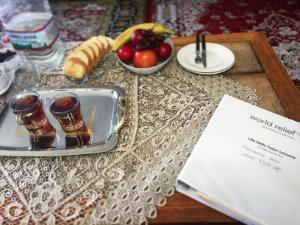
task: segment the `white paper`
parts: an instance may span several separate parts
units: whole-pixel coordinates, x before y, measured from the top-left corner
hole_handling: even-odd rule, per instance
[[[194,149],[178,178],[177,187],[179,191],[245,223],[252,224],[270,224],[274,225],[291,224],[300,224],[300,123],[288,119],[244,102],[235,98],[225,95],[219,105]],[[182,182],[191,188],[186,189]]]

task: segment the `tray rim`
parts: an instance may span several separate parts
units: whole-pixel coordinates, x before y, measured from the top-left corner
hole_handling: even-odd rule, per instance
[[[124,89],[118,86],[101,85],[96,87],[92,86],[80,86],[56,87],[35,88],[34,91],[39,92],[47,91],[51,92],[60,91],[66,91],[74,89],[78,89],[92,91],[97,91],[101,89],[110,89],[116,91],[120,100],[119,110],[119,114],[120,118],[118,123],[115,126],[115,130],[106,142],[102,144],[99,143],[98,145],[93,144],[89,146],[85,146],[73,148],[57,149],[58,150],[53,149],[41,150],[25,150],[27,149],[21,150],[17,149],[15,150],[8,148],[4,146],[0,146],[0,156],[13,156],[36,157],[44,157],[67,156],[71,156],[92,154],[108,152],[114,149],[118,143],[119,137],[119,133],[124,124],[125,116],[125,109],[126,105]],[[6,112],[7,102],[3,110],[0,114],[0,117],[5,110]]]

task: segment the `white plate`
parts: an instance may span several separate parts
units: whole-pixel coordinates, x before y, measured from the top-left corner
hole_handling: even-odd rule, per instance
[[[206,75],[211,75],[220,73],[224,72],[233,66],[235,59],[234,55],[231,50],[219,44],[211,43],[206,43],[207,63],[207,67],[204,67],[203,64],[196,64],[194,60],[195,58],[195,43],[186,46],[180,49],[177,54],[177,59],[180,65],[187,70],[194,73]]]
[[[222,73],[230,69],[234,64],[234,63],[228,67],[223,69],[223,70],[216,71],[209,73],[211,72],[204,72],[192,70],[185,68],[187,71],[201,75],[213,75],[217,74]]]

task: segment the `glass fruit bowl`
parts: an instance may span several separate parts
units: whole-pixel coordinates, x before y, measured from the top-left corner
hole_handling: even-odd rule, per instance
[[[144,68],[140,68],[136,67],[131,63],[127,64],[122,61],[121,60],[118,55],[117,53],[116,56],[119,62],[126,68],[132,72],[137,74],[141,74],[146,75],[154,73],[158,71],[164,67],[169,61],[172,57],[174,53],[175,49],[174,50],[174,45],[171,39],[172,38],[167,38],[164,42],[169,44],[170,45],[172,49],[172,53],[171,54],[168,58],[163,61],[158,61],[158,62],[155,66]]]

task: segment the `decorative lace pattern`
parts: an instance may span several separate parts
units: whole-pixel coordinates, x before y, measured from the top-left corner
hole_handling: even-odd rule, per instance
[[[173,195],[175,180],[177,176],[219,102],[222,96],[226,93],[254,104],[258,98],[254,91],[222,76],[197,76],[183,70],[174,59],[160,72],[146,76],[132,74],[115,62],[114,57],[109,56],[105,59],[105,63],[94,71],[89,80],[77,85],[118,85],[125,90],[127,99],[126,114],[126,122],[121,132],[119,145],[112,152],[83,156],[38,158],[0,157],[0,223],[37,224],[147,224],[147,217],[152,218],[156,217],[156,206],[166,205],[166,197]],[[51,75],[42,75],[40,86],[68,86],[74,83],[57,71]]]

